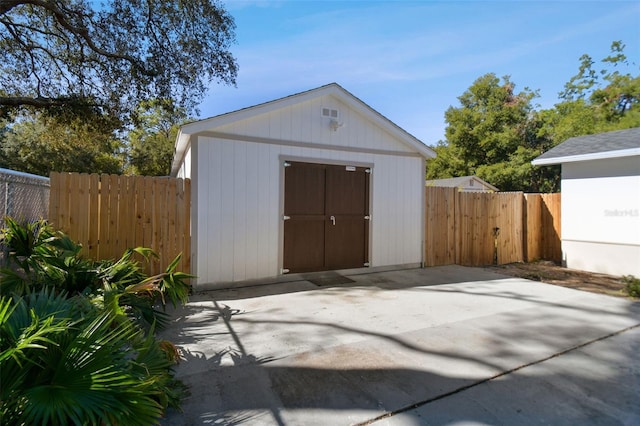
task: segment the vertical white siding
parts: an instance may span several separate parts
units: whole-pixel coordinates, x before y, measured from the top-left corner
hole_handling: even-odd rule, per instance
[[[373,177],[373,212],[373,237],[372,266],[398,265],[421,262],[422,226],[422,185],[423,175],[421,159],[404,157],[382,156],[377,155]]]
[[[213,185],[221,187],[220,207],[221,215],[217,218],[213,218],[217,227],[212,231],[219,234],[221,239],[219,248],[218,246],[215,251],[220,255],[220,269],[213,272],[213,276],[217,276],[222,281],[233,281],[234,267],[235,241],[243,235],[236,235],[234,231],[237,224],[234,213],[235,203],[234,198],[235,178],[234,161],[235,157],[234,152],[234,148],[235,144],[227,143],[222,143],[217,154],[220,158],[222,172],[218,181],[214,182],[210,180],[205,181]],[[210,220],[210,219],[204,217],[203,221]],[[211,153],[215,157],[216,151]]]
[[[196,272],[198,286],[213,287],[231,282],[278,276],[281,266],[280,242],[282,229],[281,208],[283,200],[281,192],[281,158],[306,159],[307,161],[373,164],[373,173],[371,183],[372,220],[371,241],[371,266],[397,265],[421,262],[421,208],[423,184],[422,162],[420,158],[346,152],[291,146],[286,146],[198,137],[198,190],[199,208],[197,212],[198,233],[197,242],[198,261]]]

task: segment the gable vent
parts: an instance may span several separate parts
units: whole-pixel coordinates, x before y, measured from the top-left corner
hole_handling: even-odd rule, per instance
[[[338,109],[322,108],[322,116],[325,117],[334,118],[338,118]]]

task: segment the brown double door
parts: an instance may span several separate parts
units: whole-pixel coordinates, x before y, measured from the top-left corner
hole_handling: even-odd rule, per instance
[[[370,173],[363,167],[328,165],[298,162],[288,162],[285,167],[284,232],[284,250],[283,267],[290,272],[306,272],[364,267],[368,264],[369,186]]]

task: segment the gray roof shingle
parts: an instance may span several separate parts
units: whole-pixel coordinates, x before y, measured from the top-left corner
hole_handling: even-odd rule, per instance
[[[573,157],[573,161],[579,161],[577,157],[591,154],[588,159],[595,159],[599,153],[608,153],[612,151],[616,151],[640,149],[640,127],[628,129],[570,138],[553,148],[533,160],[533,164],[553,164],[562,163],[568,157]]]

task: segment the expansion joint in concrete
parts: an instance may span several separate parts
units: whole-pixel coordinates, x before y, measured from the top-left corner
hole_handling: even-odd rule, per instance
[[[521,365],[487,378],[460,387],[453,390],[419,402],[409,405],[393,411],[384,413],[372,419],[352,425],[355,426],[363,426],[370,425],[376,422],[423,406],[442,399],[462,392],[504,376],[511,374],[527,367],[533,366],[555,358],[590,345],[600,341],[608,339],[634,329],[640,327],[640,323],[633,325],[625,328],[574,346],[562,351],[553,354],[547,357]]]

